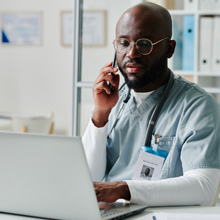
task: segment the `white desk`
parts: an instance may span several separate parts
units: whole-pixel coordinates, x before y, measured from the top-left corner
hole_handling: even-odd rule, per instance
[[[151,217],[153,216],[155,212],[159,212],[176,213],[186,213],[203,214],[220,214],[220,207],[209,207],[191,206],[185,207],[161,207],[149,208],[144,211],[140,214],[139,215],[128,218],[130,220],[150,220],[154,219]]]
[[[185,213],[204,214],[220,214],[220,207],[205,207],[193,206],[190,206],[186,207],[161,207],[149,208],[144,211],[141,213],[132,217],[126,218],[129,220],[152,220],[152,216],[153,216],[155,212],[159,212],[176,213]],[[12,215],[0,214],[0,220],[35,220],[38,218],[25,217]]]

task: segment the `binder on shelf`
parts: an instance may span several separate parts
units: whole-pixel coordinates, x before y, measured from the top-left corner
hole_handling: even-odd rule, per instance
[[[195,32],[194,34],[195,28],[195,20],[194,15],[185,15],[183,18],[183,41],[182,60],[182,70],[189,71],[193,71],[194,69],[194,40]]]
[[[212,53],[211,60],[212,58],[211,69],[213,71],[220,71],[220,48],[219,50],[220,44],[220,17],[214,17],[213,20],[213,34],[212,49]]]
[[[200,51],[199,56],[200,54],[199,61],[199,70],[202,71],[210,71],[211,69],[211,58],[212,40],[212,34],[213,18],[211,17],[201,17],[200,20],[200,42],[199,47]]]
[[[199,9],[202,10],[206,11],[213,10],[214,6],[214,1],[216,0],[200,0],[199,3]]]
[[[196,6],[198,5],[196,5],[197,1],[196,3],[197,0],[184,0],[184,10],[186,10],[191,11],[196,10]]]

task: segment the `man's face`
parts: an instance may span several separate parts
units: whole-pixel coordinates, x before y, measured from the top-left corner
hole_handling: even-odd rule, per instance
[[[117,60],[119,69],[124,77],[126,82],[129,87],[135,90],[140,91],[144,88],[155,83],[164,75],[167,68],[166,40],[165,40],[153,46],[153,49],[151,53],[147,55],[143,55],[136,50],[135,46],[131,48],[130,52],[126,54],[121,54],[117,53]],[[146,38],[150,40],[154,43],[159,40],[166,37],[161,30],[157,17],[147,14],[146,14],[139,18],[126,15],[121,18],[118,24],[116,31],[116,38],[126,38],[127,40],[136,42],[139,38]]]
[[[128,87],[135,90],[136,89],[140,89],[155,82],[156,81],[162,76],[166,69],[167,65],[167,57],[166,54],[163,55],[151,65],[150,70],[147,70],[147,69],[144,63],[141,63],[141,61],[137,59],[132,61],[133,62],[143,65],[144,72],[145,73],[139,76],[137,72],[132,73],[126,72],[126,63],[130,63],[131,61],[132,60],[127,61],[122,67],[118,64],[119,69],[123,76]]]

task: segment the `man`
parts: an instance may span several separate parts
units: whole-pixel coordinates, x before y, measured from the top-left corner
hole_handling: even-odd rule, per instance
[[[168,154],[162,167],[158,181],[138,180],[132,180],[140,151],[145,142],[147,128],[154,109],[164,92],[172,73],[167,66],[167,59],[173,56],[176,42],[171,40],[172,30],[172,24],[169,12],[161,6],[151,3],[143,3],[128,9],[119,20],[116,27],[116,39],[114,43],[116,51],[118,67],[125,79],[127,85],[119,93],[119,77],[117,68],[112,67],[112,61],[102,68],[94,85],[93,92],[95,107],[89,124],[83,138],[83,143],[91,172],[98,201],[111,202],[121,198],[137,203],[147,204],[152,206],[169,205],[211,205],[217,190],[219,180],[220,158],[219,142],[220,126],[220,109],[214,98],[197,85],[189,82],[178,76],[174,76],[174,81],[153,128],[151,143],[151,147],[155,147]],[[131,97],[118,116],[116,116],[129,89],[131,89]],[[98,182],[104,178],[106,182]],[[116,122],[111,132],[116,117]]]

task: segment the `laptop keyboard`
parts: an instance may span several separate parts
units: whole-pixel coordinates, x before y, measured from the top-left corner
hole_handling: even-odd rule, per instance
[[[123,210],[109,209],[100,209],[101,215],[101,217],[105,217],[113,215],[118,213],[123,212]]]

